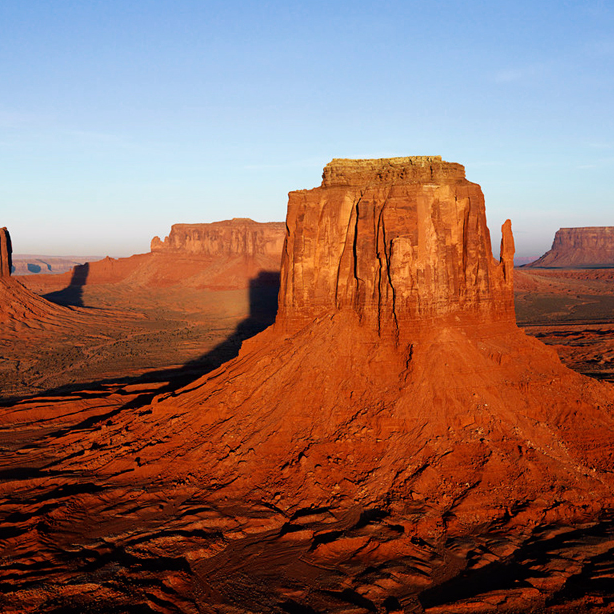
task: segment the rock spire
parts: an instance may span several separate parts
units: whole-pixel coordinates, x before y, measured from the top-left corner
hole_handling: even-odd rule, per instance
[[[10,235],[7,228],[5,227],[0,228],[0,278],[8,277],[11,275],[12,267],[12,247]]]

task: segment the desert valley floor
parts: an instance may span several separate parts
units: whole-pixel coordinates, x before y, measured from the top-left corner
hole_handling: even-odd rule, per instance
[[[27,334],[7,330],[0,341],[0,402],[6,404],[30,395],[88,388],[90,384],[111,389],[117,385],[142,382],[178,387],[235,356],[243,340],[261,331],[274,321],[277,308],[278,272],[274,271],[255,279],[249,288],[220,289],[200,288],[178,283],[160,287],[119,283],[73,284],[71,275],[31,275],[18,278],[26,287],[60,305],[68,305],[81,320],[78,326],[56,322],[54,328],[27,328]],[[515,272],[517,324],[527,333],[554,347],[564,364],[582,374],[614,382],[614,269],[521,269]]]

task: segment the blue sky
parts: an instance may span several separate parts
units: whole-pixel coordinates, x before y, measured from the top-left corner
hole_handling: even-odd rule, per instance
[[[147,251],[153,235],[166,235],[173,223],[207,222],[239,216],[268,221],[285,219],[287,191],[320,185],[322,167],[333,157],[377,157],[437,154],[465,165],[469,179],[482,185],[495,248],[503,220],[512,218],[519,256],[539,256],[548,249],[559,226],[614,225],[614,2],[609,0],[547,1],[324,1],[88,0],[3,0],[0,4],[0,225],[10,228],[16,253],[124,256]]]

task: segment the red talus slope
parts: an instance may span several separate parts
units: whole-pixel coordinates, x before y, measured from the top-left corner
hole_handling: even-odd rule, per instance
[[[614,266],[614,227],[582,227],[580,228],[562,228],[557,231],[551,249],[539,259],[525,266],[532,267],[557,267],[562,268]]]
[[[16,329],[23,328],[38,328],[57,325],[59,321],[64,321],[68,318],[69,310],[51,303],[33,293],[16,280],[11,277],[12,259],[12,247],[10,235],[6,228],[0,228],[0,324],[5,328],[4,333],[5,337]]]
[[[30,345],[35,344],[40,335],[52,336],[60,332],[80,333],[85,325],[114,316],[113,312],[102,310],[93,313],[78,307],[65,307],[51,302],[34,293],[11,275],[11,241],[7,228],[1,228],[0,236],[0,349],[8,344],[21,343]],[[36,336],[32,335],[36,330]]]

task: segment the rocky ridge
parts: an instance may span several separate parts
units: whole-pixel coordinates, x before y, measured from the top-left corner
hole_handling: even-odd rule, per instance
[[[557,231],[551,249],[541,257],[525,267],[564,268],[583,268],[587,267],[594,268],[614,266],[614,227],[585,227],[581,228],[562,228]]]

